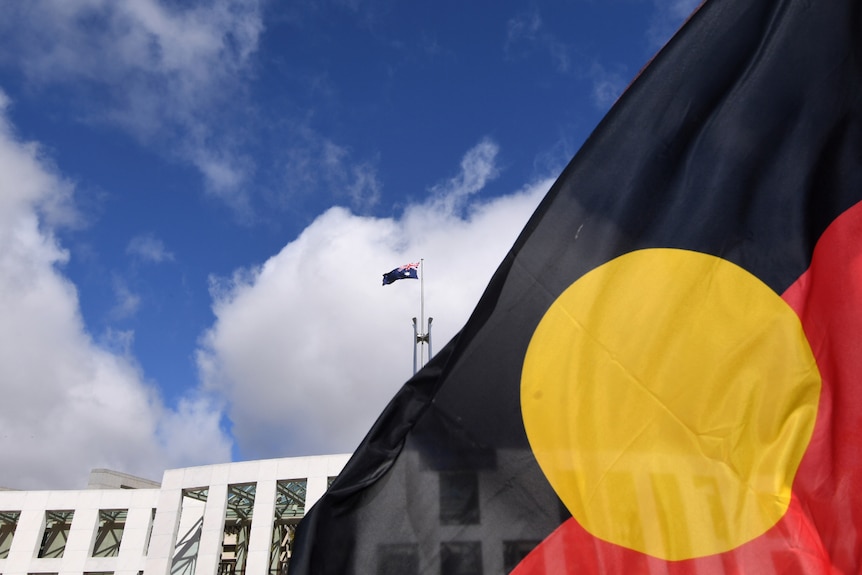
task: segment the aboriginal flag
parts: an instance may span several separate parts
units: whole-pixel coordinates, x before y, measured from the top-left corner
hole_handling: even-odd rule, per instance
[[[632,84],[558,179],[499,268],[462,332],[398,392],[332,487],[299,526],[291,575],[486,574],[855,574],[862,571],[862,103],[862,5],[856,0],[707,0]]]

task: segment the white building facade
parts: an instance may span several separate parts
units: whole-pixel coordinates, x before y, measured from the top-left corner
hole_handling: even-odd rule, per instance
[[[106,470],[93,470],[89,489],[70,491],[0,491],[0,575],[284,575],[288,563],[294,528],[309,507],[319,499],[350,458],[347,454],[252,461],[169,470],[164,473],[161,484]]]

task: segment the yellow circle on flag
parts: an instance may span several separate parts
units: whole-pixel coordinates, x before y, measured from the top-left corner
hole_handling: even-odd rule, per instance
[[[819,372],[798,316],[776,293],[747,271],[721,258],[679,249],[650,249],[626,253],[579,278],[554,302],[537,327],[526,353],[521,385],[522,414],[529,442],[546,477],[579,524],[598,538],[666,560],[681,560],[725,552],[763,534],[783,516],[790,502],[792,481],[813,432],[821,384]]]

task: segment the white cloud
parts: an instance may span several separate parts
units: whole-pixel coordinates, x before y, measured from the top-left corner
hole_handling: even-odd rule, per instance
[[[499,171],[496,165],[496,157],[499,152],[499,146],[491,140],[486,138],[466,153],[461,162],[461,169],[458,175],[431,188],[432,197],[431,204],[437,212],[456,214],[463,206],[468,197],[486,186],[487,182],[497,177]]]
[[[111,0],[30,0],[4,6],[4,16],[0,24],[0,60],[21,70],[34,83],[44,85],[62,83],[80,89],[80,101],[88,102],[83,113],[95,121],[108,121],[120,126],[146,143],[158,138],[160,147],[168,140],[172,151],[198,168],[211,192],[233,205],[244,206],[243,185],[248,176],[249,160],[235,153],[237,146],[223,136],[214,144],[212,123],[223,117],[230,106],[218,106],[236,96],[262,30],[259,0],[203,0],[185,8],[160,0],[115,1]]]
[[[106,467],[157,479],[165,468],[230,459],[231,444],[217,424],[222,412],[202,396],[186,398],[176,411],[164,405],[128,353],[131,333],[108,334],[106,348],[95,343],[82,321],[75,287],[60,271],[69,256],[51,233],[52,220],[69,221],[69,199],[74,189],[44,159],[37,144],[19,142],[5,116],[6,98],[0,91],[0,318],[0,379],[4,399],[0,403],[0,450],[4,454],[0,471],[0,485],[19,488],[82,487],[91,468]]]
[[[164,242],[150,233],[135,236],[129,242],[126,249],[126,253],[147,262],[156,263],[160,263],[174,260],[174,254],[166,249]]]
[[[484,203],[469,199],[496,174],[497,145],[486,139],[465,154],[458,175],[432,188],[428,202],[409,206],[399,218],[363,217],[337,206],[323,213],[295,239],[258,268],[237,270],[233,277],[213,281],[215,323],[202,339],[197,361],[205,388],[222,394],[229,402],[234,435],[245,458],[353,450],[392,395],[412,373],[412,317],[420,316],[420,282],[405,280],[381,287],[382,274],[397,266],[424,258],[426,314],[434,317],[432,334],[435,349],[439,349],[461,328],[495,270],[552,181],[548,180]]]

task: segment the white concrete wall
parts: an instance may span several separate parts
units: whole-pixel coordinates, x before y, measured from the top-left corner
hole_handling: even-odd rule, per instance
[[[0,511],[21,511],[8,558],[0,559],[0,575],[26,575],[30,573],[57,573],[61,575],[81,575],[88,572],[112,572],[116,575],[169,575],[177,537],[187,531],[189,515],[180,526],[183,489],[209,488],[208,500],[197,505],[204,519],[195,575],[215,575],[219,564],[228,484],[257,483],[246,573],[250,575],[265,575],[268,569],[270,544],[275,508],[276,481],[307,479],[306,510],[326,491],[328,477],[337,475],[349,459],[349,455],[328,455],[232,463],[165,471],[160,489],[92,489],[77,491],[0,491]],[[90,557],[98,528],[99,509],[129,509],[118,557],[106,558]],[[62,558],[53,559],[37,558],[45,523],[46,510],[75,510],[66,548]],[[149,549],[145,546],[151,530]],[[155,520],[151,522],[154,507],[156,511]]]

